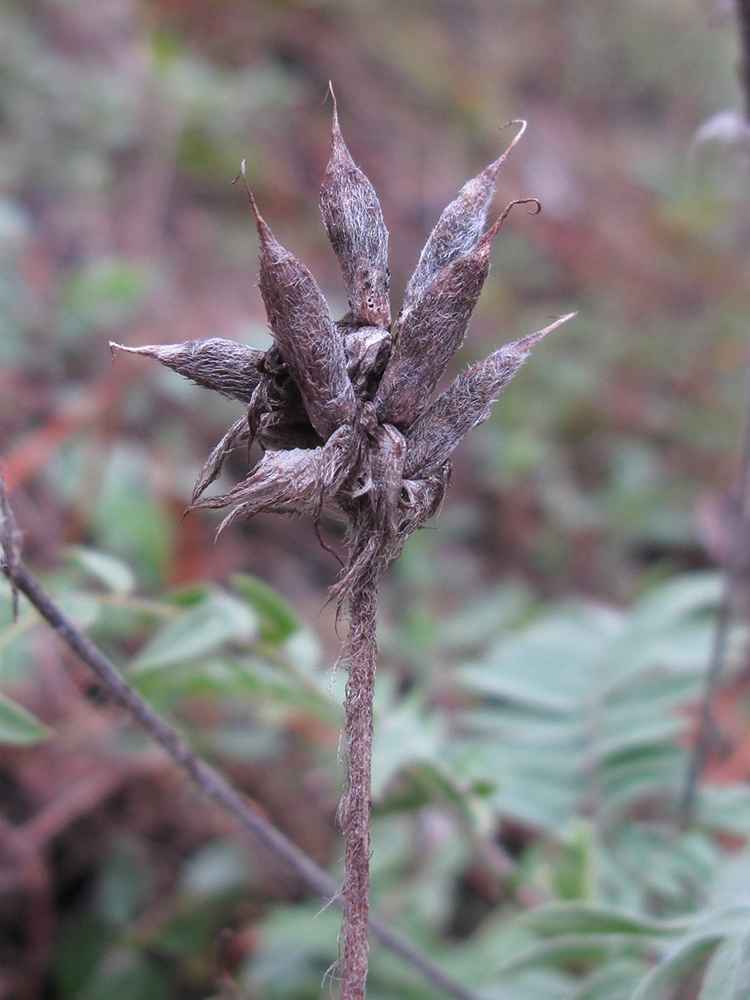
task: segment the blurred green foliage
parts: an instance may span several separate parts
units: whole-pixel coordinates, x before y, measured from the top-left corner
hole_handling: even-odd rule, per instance
[[[746,977],[747,868],[743,843],[750,832],[750,793],[735,786],[705,788],[694,827],[680,832],[677,811],[687,767],[684,708],[698,697],[720,585],[715,575],[694,573],[651,589],[627,612],[580,601],[542,609],[516,588],[494,595],[495,620],[473,604],[440,620],[432,637],[444,665],[438,677],[418,669],[409,688],[398,690],[386,675],[378,691],[373,786],[374,809],[373,901],[376,909],[466,985],[491,998],[667,998],[672,984],[700,972],[710,957],[701,1000],[720,1000],[722,990]],[[291,725],[323,725],[333,735],[341,724],[340,689],[333,692],[316,643],[277,594],[249,576],[236,576],[232,591],[197,584],[162,601],[138,598],[128,566],[95,550],[76,549],[52,586],[61,592],[66,610],[105,647],[120,655],[141,637],[128,674],[154,705],[176,719],[198,749],[223,763],[271,761],[284,753]],[[233,836],[215,837],[180,858],[158,920],[152,913],[161,875],[144,844],[123,831],[106,849],[87,895],[91,905],[71,912],[62,925],[55,977],[61,998],[175,996],[209,976],[218,932],[226,922],[238,929],[258,883],[258,866]],[[239,996],[317,997],[323,972],[335,962],[338,915],[316,903],[272,908],[254,928],[252,953],[234,972]],[[3,687],[25,689],[34,681],[26,666],[38,628],[29,610],[0,634]],[[376,945],[369,988],[374,996],[431,996],[416,976]],[[0,725],[3,740],[22,744],[56,735],[4,696]],[[481,919],[463,912],[459,891],[464,874],[480,866],[500,896]],[[333,760],[317,753],[332,792],[338,780]],[[413,664],[432,655],[431,644],[412,643]],[[119,754],[133,754],[137,747],[120,741]],[[9,594],[6,587],[3,620],[9,621]],[[739,845],[727,852],[727,836]],[[479,615],[485,631],[472,628]]]
[[[267,218],[344,311],[340,282],[315,206],[327,150],[330,108],[319,103],[333,77],[346,138],[385,203],[396,301],[436,214],[460,184],[499,153],[497,125],[522,114],[531,127],[500,178],[497,204],[532,193],[545,204],[539,220],[508,220],[460,365],[574,307],[580,316],[542,346],[457,458],[452,490],[436,530],[412,539],[384,587],[374,775],[373,899],[378,911],[485,1000],[721,1000],[746,996],[750,806],[743,775],[702,789],[695,827],[679,830],[677,808],[719,587],[710,567],[734,544],[719,493],[731,474],[747,331],[747,165],[740,149],[692,143],[700,122],[739,101],[733,24],[709,28],[707,11],[694,3],[465,0],[272,2],[268,0],[32,0],[6,3],[0,13],[0,445],[27,551],[68,613],[125,669],[141,691],[335,876],[341,848],[334,830],[343,678],[330,679],[335,647],[332,614],[314,631],[299,620],[318,613],[336,568],[306,525],[253,523],[214,544],[210,527],[180,519],[204,456],[238,413],[233,405],[125,358],[111,368],[107,340],[143,343],[219,335],[268,343],[254,276],[255,242],[242,193],[230,185],[242,159]],[[337,957],[338,914],[301,890],[184,790],[113,709],[74,665],[66,682],[57,650],[26,606],[13,624],[8,593],[0,591],[0,778],[5,822],[24,833],[59,807],[71,814],[37,849],[48,895],[32,896],[14,851],[0,901],[0,984],[64,1000],[255,998],[313,1000]],[[418,976],[375,943],[369,992],[373,998],[433,998]],[[739,633],[735,634],[731,741],[742,755],[748,704]],[[72,809],[86,774],[104,791]]]

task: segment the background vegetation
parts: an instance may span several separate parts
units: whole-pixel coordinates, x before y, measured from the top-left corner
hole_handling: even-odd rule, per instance
[[[7,0],[0,10],[0,454],[28,559],[74,617],[208,756],[296,842],[336,874],[340,680],[330,681],[337,640],[325,593],[338,568],[307,523],[260,517],[213,541],[215,518],[181,515],[203,458],[237,415],[237,407],[134,358],[110,364],[108,339],[134,344],[222,335],[262,347],[269,342],[256,282],[256,240],[243,194],[230,185],[242,157],[263,214],[344,311],[337,268],[316,208],[331,126],[325,86],[333,78],[348,145],[377,188],[391,233],[394,296],[398,297],[433,220],[461,184],[500,152],[503,122],[523,115],[530,128],[500,177],[497,205],[532,194],[545,206],[538,220],[514,214],[493,252],[494,266],[458,364],[462,365],[576,307],[580,315],[540,347],[484,424],[457,453],[452,489],[436,528],[412,539],[384,585],[375,770],[374,907],[485,1000],[596,1000],[742,997],[748,977],[748,675],[741,631],[715,708],[723,740],[707,764],[694,827],[681,831],[676,817],[720,585],[715,569],[740,543],[725,495],[734,470],[747,350],[750,222],[746,141],[694,143],[695,132],[710,116],[742,105],[734,17],[696,1],[419,0],[318,0]],[[25,999],[314,998],[336,953],[337,918],[264,852],[250,852],[229,823],[183,785],[161,753],[147,745],[27,609],[13,625],[8,592],[0,590],[0,861],[0,997]],[[432,997],[415,974],[374,945],[371,997]]]

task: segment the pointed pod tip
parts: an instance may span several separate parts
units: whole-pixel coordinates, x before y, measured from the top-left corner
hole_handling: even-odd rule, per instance
[[[127,346],[110,341],[109,346],[114,359],[115,352],[119,351],[144,356],[158,360],[162,362],[167,362],[185,349],[185,345],[178,344],[158,345]]]
[[[326,96],[325,100],[330,95],[333,105],[333,118],[335,123],[338,123],[337,105],[337,101],[332,82],[329,78]]]
[[[528,126],[528,121],[524,119],[513,119],[500,126],[501,131],[513,125],[517,125],[521,126],[518,132],[508,148],[508,152],[518,142],[525,132]]]
[[[233,184],[242,179],[245,190],[255,219],[256,227],[262,242],[269,242],[274,239],[270,229],[258,210],[257,204],[248,183],[246,174],[247,160],[243,158],[241,163],[239,172],[232,182]]]
[[[109,348],[113,358],[114,359],[118,351],[134,354],[140,354],[150,356],[152,356],[158,348],[147,346],[136,347],[124,345],[110,340],[109,344]]]
[[[489,181],[493,181],[504,164],[506,159],[512,150],[518,143],[527,129],[528,124],[526,120],[522,119],[514,119],[500,126],[500,131],[513,125],[520,125],[519,130],[508,146],[500,156],[486,167],[483,173]]]
[[[530,198],[516,199],[509,203],[496,221],[483,235],[478,245],[484,249],[488,250],[511,211],[516,205],[531,204],[536,207],[529,209],[527,214],[534,215],[538,215],[542,209],[541,203],[537,198]]]
[[[331,154],[326,170],[327,176],[337,167],[351,168],[355,166],[353,159],[343,137],[339,121],[337,100],[330,80],[329,83],[329,91],[333,103],[331,140]]]
[[[572,318],[577,315],[577,310],[556,319],[553,323],[542,329],[526,336],[517,341],[514,346],[522,353],[528,353],[532,347],[552,332]]]

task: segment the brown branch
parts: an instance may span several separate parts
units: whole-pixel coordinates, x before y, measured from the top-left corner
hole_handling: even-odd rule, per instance
[[[204,794],[231,815],[242,828],[252,834],[295,872],[310,889],[343,907],[345,900],[337,884],[329,875],[258,812],[222,775],[196,754],[179,734],[122,676],[114,665],[74,624],[51,599],[19,558],[19,535],[0,477],[0,565],[14,590],[23,593],[64,642],[92,671],[113,697],[131,716],[169,755],[176,764],[200,787]],[[384,921],[372,916],[369,922],[373,935],[444,994],[459,1000],[478,1000],[477,996],[455,981],[405,940]]]
[[[680,811],[680,824],[683,829],[689,829],[693,819],[700,773],[709,754],[718,741],[718,732],[713,718],[712,705],[726,659],[730,628],[740,583],[747,567],[747,547],[745,542],[750,524],[750,364],[746,372],[746,397],[739,466],[732,505],[734,527],[736,536],[726,561],[723,586],[715,623],[711,651],[700,704],[697,741],[689,762]]]

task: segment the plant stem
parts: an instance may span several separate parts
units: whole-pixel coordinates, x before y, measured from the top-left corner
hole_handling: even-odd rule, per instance
[[[377,656],[376,626],[378,595],[377,573],[374,568],[364,574],[352,593],[349,603],[349,630],[343,657],[347,663],[348,677],[345,706],[346,716],[346,783],[339,811],[339,820],[345,839],[345,869],[343,887],[345,906],[343,926],[344,942],[341,983],[341,1000],[364,1000],[368,967],[371,754],[372,748],[374,682]]]

